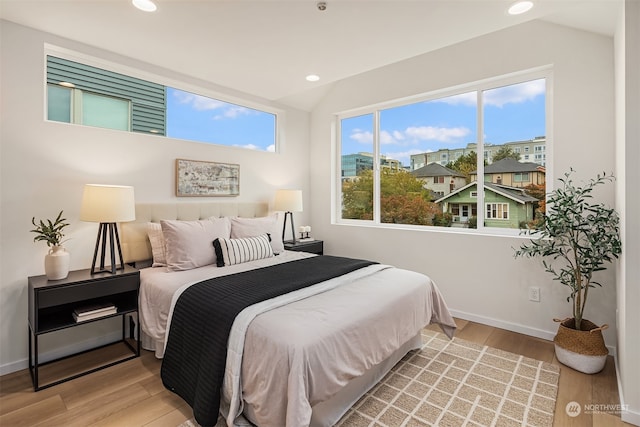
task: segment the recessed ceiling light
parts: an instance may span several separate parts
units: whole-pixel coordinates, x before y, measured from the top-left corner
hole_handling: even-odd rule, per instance
[[[65,87],[74,88],[75,86],[74,84],[70,82],[63,81],[59,83],[59,85]]]
[[[157,7],[151,0],[132,0],[132,4],[137,8],[143,11],[147,12],[151,12],[156,11]]]
[[[531,1],[525,0],[527,1],[519,1],[515,3],[508,9],[508,13],[511,15],[516,15],[524,13],[530,10],[533,6],[533,2]]]
[[[306,76],[306,80],[312,82],[318,81],[320,78],[319,76],[314,74],[311,74]]]

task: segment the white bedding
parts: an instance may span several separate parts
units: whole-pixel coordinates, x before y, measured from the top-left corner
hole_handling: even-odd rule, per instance
[[[332,280],[246,308],[236,319],[230,336],[223,393],[225,404],[230,409],[226,421],[231,427],[244,402],[249,406],[253,422],[263,426],[304,426],[310,423],[314,406],[326,402],[348,383],[382,362],[399,348],[408,342],[428,323],[440,323],[447,334],[452,335],[455,324],[435,284],[425,275],[384,265],[372,265]],[[185,288],[207,278],[312,256],[306,253],[286,251],[277,257],[221,268],[210,266],[182,272],[167,272],[164,268],[142,269],[141,274],[141,327],[156,343],[156,354],[161,357],[172,303]]]
[[[157,357],[162,359],[163,355],[169,315],[173,298],[177,296],[186,286],[214,277],[241,272],[313,256],[315,255],[303,252],[286,251],[277,256],[225,267],[218,267],[214,264],[190,270],[172,272],[165,267],[144,268],[140,270],[140,279],[141,283],[139,299],[141,328],[143,332],[143,347],[148,350],[155,351]]]

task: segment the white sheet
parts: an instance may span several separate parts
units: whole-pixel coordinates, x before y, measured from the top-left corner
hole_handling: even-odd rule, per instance
[[[156,357],[161,358],[163,357],[170,310],[172,306],[172,300],[184,290],[186,286],[197,283],[208,278],[231,274],[313,256],[317,255],[303,252],[286,251],[278,256],[231,266],[219,267],[212,265],[184,271],[171,272],[164,267],[146,268],[140,270],[140,278],[141,282],[139,298],[140,320],[143,333],[143,347],[148,350],[155,351]]]

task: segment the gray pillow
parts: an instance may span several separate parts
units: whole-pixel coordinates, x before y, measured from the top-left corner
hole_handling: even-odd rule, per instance
[[[279,225],[277,213],[266,217],[248,218],[234,217],[230,218],[231,224],[231,238],[255,237],[265,234],[269,234],[271,241],[271,245],[274,253],[278,254],[284,251],[284,245],[282,239],[282,229]]]
[[[191,221],[171,220],[164,220],[160,222],[166,245],[166,263],[169,270],[174,271],[187,270],[216,263],[216,255],[212,243],[217,238],[230,238],[231,225],[229,219],[225,217]]]

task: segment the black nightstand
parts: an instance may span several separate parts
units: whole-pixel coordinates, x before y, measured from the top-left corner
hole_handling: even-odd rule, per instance
[[[291,241],[284,242],[284,246],[286,250],[307,252],[316,254],[323,255],[323,240],[314,240],[312,241],[297,241],[294,243]]]
[[[122,270],[117,270],[116,274],[106,273],[91,274],[89,269],[70,272],[66,279],[48,281],[45,275],[28,277],[29,368],[35,391],[61,383],[140,356],[140,329],[138,315],[138,298],[140,278],[139,270],[128,266]],[[79,373],[43,385],[39,385],[39,369],[45,365],[75,356],[76,354],[42,363],[38,361],[39,357],[38,340],[41,335],[117,316],[122,316],[122,338],[114,343],[124,343],[127,348],[122,357],[107,361],[100,365],[90,367]],[[106,303],[112,304],[117,308],[115,312],[78,322],[74,319],[73,312],[77,309]],[[126,338],[126,314],[136,314],[137,335],[132,324],[129,329],[129,339]],[[92,351],[114,344],[110,343],[81,353]]]

